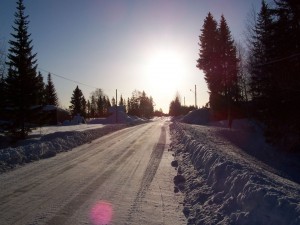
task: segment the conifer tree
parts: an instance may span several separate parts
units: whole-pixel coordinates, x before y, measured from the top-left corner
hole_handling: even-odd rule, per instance
[[[74,116],[78,115],[85,116],[86,105],[86,101],[81,90],[80,90],[78,86],[77,86],[73,92],[70,103],[72,104],[69,107],[71,111],[71,114]]]
[[[231,116],[231,106],[239,100],[240,93],[238,83],[238,62],[236,48],[226,21],[224,16],[222,15],[219,25],[217,23],[210,12],[205,19],[200,38],[200,51],[199,58],[197,61],[197,67],[202,70],[203,70],[210,94],[210,105],[214,112],[220,114],[224,120],[226,113],[229,120]]]
[[[289,150],[299,150],[300,142],[300,120],[299,116],[300,112],[299,106],[300,98],[300,3],[296,0],[289,0],[285,1],[281,0],[275,0],[275,8],[271,11],[274,18],[273,25],[273,34],[272,38],[271,59],[265,67],[270,68],[272,75],[270,89],[270,95],[268,95],[268,117],[267,124],[269,129],[267,134],[272,137],[272,141],[278,143],[279,140],[289,146]]]
[[[218,52],[220,59],[219,63],[220,67],[221,83],[222,86],[220,91],[225,97],[229,96],[230,100],[238,100],[237,79],[237,69],[238,71],[237,64],[238,62],[236,48],[233,40],[228,26],[224,16],[222,15],[219,25],[218,32],[218,44],[219,42]]]
[[[121,94],[119,102],[119,106],[124,106],[125,104],[124,100],[122,96]]]
[[[9,66],[8,75],[6,79],[7,91],[7,105],[10,110],[10,119],[13,125],[10,130],[11,134],[18,138],[25,138],[30,130],[29,123],[33,115],[34,106],[40,104],[40,98],[39,94],[41,93],[39,79],[36,72],[37,65],[36,62],[36,54],[32,53],[33,46],[32,45],[32,41],[28,32],[28,23],[29,25],[28,16],[24,15],[25,7],[22,0],[18,0],[17,5],[17,11],[15,14],[15,19],[13,29],[12,38],[9,42],[10,45],[7,65]]]
[[[5,81],[3,76],[0,76],[0,97],[1,95],[0,100],[0,118],[4,118],[5,111],[6,99],[6,86]]]
[[[181,111],[182,107],[181,105],[179,93],[177,93],[174,100],[172,101],[171,102],[169,108],[169,115],[172,116],[177,116],[181,115]]]
[[[276,0],[273,8],[270,8],[263,0],[255,27],[253,28],[254,32],[252,39],[250,57],[251,89],[255,115],[259,119],[266,125],[265,133],[268,141],[278,144],[283,143],[284,147],[290,150],[295,149],[300,145],[300,121],[299,117],[300,111],[298,104],[300,100],[299,94],[300,88],[300,28],[300,5],[299,1],[293,0],[283,1],[285,0]]]
[[[218,51],[220,59],[218,64],[220,68],[219,73],[220,78],[221,82],[221,88],[219,94],[225,97],[227,112],[227,117],[230,122],[233,116],[232,113],[232,108],[235,102],[238,102],[240,99],[240,95],[238,83],[238,62],[236,48],[228,26],[224,16],[222,14],[218,29]]]
[[[47,77],[47,83],[45,89],[45,104],[50,105],[58,106],[58,99],[54,84],[51,77],[51,76],[50,72]]]
[[[87,110],[87,118],[91,118],[91,104],[89,100],[87,102],[87,108],[86,106]]]
[[[94,118],[96,115],[96,111],[97,107],[95,97],[93,94],[91,97],[91,106],[90,113],[92,118]],[[99,111],[99,107],[98,105],[98,109]]]
[[[218,36],[217,23],[210,12],[204,20],[203,28],[201,30],[201,34],[199,37],[200,41],[199,43],[200,49],[199,58],[196,65],[199,69],[203,70],[208,87],[211,94],[218,93],[220,89],[220,76],[218,76],[218,72],[219,68],[218,66],[219,62],[218,43]]]
[[[254,35],[252,38],[250,53],[250,62],[251,84],[251,90],[252,98],[256,104],[259,111],[266,111],[262,109],[265,107],[267,94],[270,92],[271,76],[270,66],[266,64],[271,60],[271,56],[270,52],[272,48],[272,22],[273,24],[272,18],[271,11],[265,1],[262,1],[262,5],[260,10],[256,24],[253,31]]]
[[[38,72],[37,79],[37,104],[40,105],[44,105],[45,103],[46,92],[45,88],[45,84],[43,80],[43,76],[42,76],[41,72]]]

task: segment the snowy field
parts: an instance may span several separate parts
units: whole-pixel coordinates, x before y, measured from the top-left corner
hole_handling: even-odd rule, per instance
[[[174,179],[177,191],[185,192],[184,213],[188,220],[188,224],[300,224],[300,214],[299,155],[289,155],[276,150],[264,142],[261,126],[253,122],[245,120],[234,120],[232,130],[226,128],[226,122],[211,123],[207,120],[208,116],[198,118],[204,111],[192,113],[181,119],[181,122],[198,123],[203,125],[190,124],[175,122],[170,125],[172,140],[170,150],[174,152],[175,160],[172,165],[176,167],[178,175]]]

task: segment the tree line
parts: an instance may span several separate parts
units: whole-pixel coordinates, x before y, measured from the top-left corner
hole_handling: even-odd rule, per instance
[[[133,91],[132,96],[126,101],[121,94],[118,104],[114,96],[111,100],[103,93],[102,89],[97,89],[90,94],[90,97],[87,101],[78,86],[77,86],[73,92],[72,95],[69,108],[72,115],[80,115],[86,118],[106,117],[110,115],[109,109],[112,107],[120,106],[124,109],[121,109],[129,115],[147,118],[151,118],[155,115],[154,108],[154,103],[152,97],[148,97],[144,90],[141,92],[137,90]]]
[[[300,141],[300,109],[299,105],[300,99],[300,3],[296,0],[274,0],[272,7],[262,0],[260,11],[255,14],[253,26],[248,27],[249,31],[246,48],[247,52],[233,40],[229,27],[223,14],[218,24],[211,13],[206,16],[199,38],[199,58],[196,66],[203,71],[209,91],[209,104],[215,119],[228,119],[230,125],[233,118],[244,117],[252,117],[264,123],[266,127],[265,136],[270,142],[285,147],[291,151],[299,151]]]

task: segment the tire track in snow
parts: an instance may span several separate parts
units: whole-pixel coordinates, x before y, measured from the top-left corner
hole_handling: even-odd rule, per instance
[[[143,125],[132,128],[128,128],[114,134],[95,140],[92,145],[90,144],[83,148],[81,146],[80,151],[73,151],[64,155],[57,156],[60,160],[54,160],[55,157],[44,161],[39,168],[36,176],[26,182],[21,182],[18,188],[4,193],[0,198],[0,203],[4,203],[9,199],[9,208],[6,204],[1,208],[5,211],[14,210],[12,203],[17,201],[19,197],[23,200],[25,196],[31,196],[32,190],[47,194],[55,193],[55,191],[66,187],[63,176],[75,165],[80,164],[88,158],[92,159],[99,154],[107,153],[105,158],[102,158],[102,164],[106,165],[105,169],[95,177],[88,175],[81,184],[76,184],[79,188],[78,192],[71,191],[69,196],[64,196],[64,200],[55,202],[58,196],[47,197],[43,195],[30,205],[33,210],[48,205],[49,209],[41,214],[35,214],[34,224],[39,224],[40,220],[49,221],[45,224],[66,224],[78,209],[102,184],[112,176],[115,171],[123,165],[123,162],[128,160],[134,153],[134,148],[129,147],[142,140],[143,136],[153,127],[153,124],[148,124],[147,126]],[[6,216],[6,221],[12,221],[7,224],[21,224],[21,221],[30,220],[31,215],[25,210],[17,215]],[[115,151],[113,146],[120,144],[120,140],[125,139],[131,139],[122,151]],[[11,173],[24,174],[29,171],[25,167]],[[90,160],[90,165],[99,164],[96,160]],[[55,177],[63,177],[59,183],[56,179],[52,181]],[[33,171],[39,167],[34,166],[32,167],[28,165]],[[98,165],[94,170],[100,170]],[[65,172],[59,175],[58,171]],[[97,146],[101,144],[101,149]],[[96,172],[91,170],[91,174]],[[52,203],[54,207],[49,207]],[[61,160],[68,163],[62,163]],[[21,175],[17,178],[23,178]],[[6,174],[9,176],[13,174]],[[48,187],[44,185],[49,184]],[[138,139],[135,138],[139,135]],[[111,164],[108,162],[114,162]],[[25,173],[22,172],[24,169]],[[52,213],[52,218],[50,217]]]
[[[114,164],[111,164],[107,170],[106,170],[92,182],[89,184],[81,191],[68,203],[58,212],[56,216],[55,216],[46,223],[46,225],[50,225],[65,224],[68,222],[67,220],[72,217],[72,216],[81,206],[93,193],[95,191],[107,180],[111,177],[116,170],[124,164],[121,163],[125,161],[134,153],[133,150],[135,149],[127,148],[126,148],[123,154],[118,156],[120,157],[117,161],[115,158]],[[130,146],[134,145],[135,143],[139,141],[140,140],[135,139],[134,141],[130,142]],[[148,128],[143,132],[141,136],[148,131],[148,130],[152,127]]]
[[[119,143],[117,142],[111,145],[111,140],[116,139],[122,140],[126,137],[127,138],[131,136],[135,136],[138,129],[134,128],[125,128],[125,129],[115,132],[104,137],[99,139],[102,145],[108,144],[107,148],[98,149],[98,141],[95,141],[93,145],[88,145],[91,147],[85,149],[85,152],[80,151],[76,152],[73,151],[71,155],[68,155],[68,163],[65,165],[57,161],[53,161],[52,158],[52,162],[49,166],[52,168],[47,168],[47,170],[52,170],[52,172],[47,174],[42,174],[41,176],[35,175],[35,179],[30,183],[24,182],[25,184],[12,192],[6,195],[0,196],[0,206],[5,203],[11,200],[11,196],[15,198],[40,185],[45,181],[50,180],[54,178],[59,174],[64,173],[78,165],[78,163],[82,163],[87,160],[93,157],[102,152],[108,151],[112,146]],[[20,183],[21,183],[34,175],[37,171],[33,169],[33,170],[18,177],[18,181],[14,181]],[[9,184],[3,184],[3,189],[7,189],[14,184],[7,183]],[[141,133],[141,136],[147,132],[153,125],[150,126]],[[92,147],[98,150],[97,151],[93,151]],[[135,127],[142,126],[144,125],[139,125]],[[130,143],[133,144],[135,140]],[[130,136],[127,135],[130,133]]]
[[[138,221],[134,221],[141,225],[140,217],[142,201],[144,198],[148,189],[149,189],[151,183],[155,175],[160,163],[165,148],[166,140],[166,130],[165,126],[162,126],[161,131],[160,137],[151,154],[150,159],[147,166],[142,179],[141,184],[129,212],[128,218],[126,222],[128,225],[133,223],[134,219],[138,217]]]

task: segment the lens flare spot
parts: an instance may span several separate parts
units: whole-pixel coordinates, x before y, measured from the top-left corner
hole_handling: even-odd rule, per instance
[[[97,202],[92,208],[90,212],[90,219],[93,225],[107,225],[111,222],[113,213],[113,209],[111,204],[107,202],[103,201],[99,201],[101,202]]]

